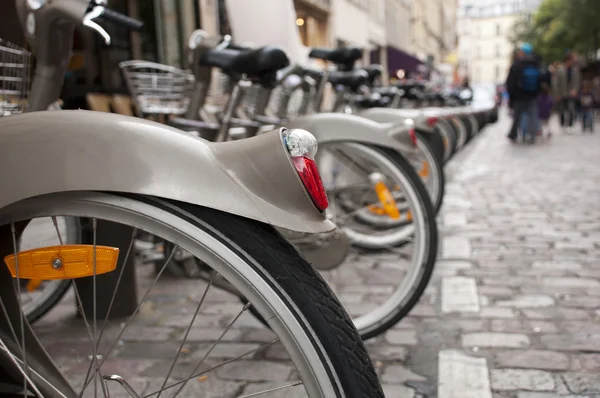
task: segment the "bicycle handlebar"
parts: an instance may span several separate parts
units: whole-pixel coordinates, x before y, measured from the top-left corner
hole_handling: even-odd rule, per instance
[[[143,22],[111,10],[106,8],[105,7],[101,15],[98,17],[106,21],[115,23],[127,28],[131,30],[140,31],[144,24]]]

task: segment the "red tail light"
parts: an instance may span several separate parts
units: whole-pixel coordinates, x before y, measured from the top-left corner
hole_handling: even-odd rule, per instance
[[[409,131],[410,137],[413,144],[415,147],[417,144],[417,139],[416,132],[414,128],[411,128]]]
[[[412,142],[415,147],[417,144],[417,138],[414,126],[414,120],[409,118],[404,120],[404,126],[408,128],[408,131]]]
[[[433,127],[438,123],[439,119],[438,117],[428,117],[427,119],[427,123],[429,127]]]
[[[313,135],[304,130],[296,129],[292,130],[284,130],[283,135],[284,143],[289,153],[295,168],[304,186],[315,206],[319,211],[323,212],[328,206],[328,200],[321,177],[314,159],[318,147],[316,139]]]
[[[328,199],[315,161],[305,156],[291,157],[300,178],[315,206],[321,212],[325,210],[328,206]]]

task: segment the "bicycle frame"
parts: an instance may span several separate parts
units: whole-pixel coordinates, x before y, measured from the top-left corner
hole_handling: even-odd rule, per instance
[[[212,143],[191,136],[177,129],[142,119],[118,115],[83,111],[39,112],[58,98],[71,50],[73,31],[77,23],[85,23],[89,0],[53,0],[34,10],[29,8],[29,2],[17,0],[17,9],[28,36],[36,38],[37,64],[28,113],[0,119],[0,151],[7,173],[1,174],[0,208],[29,197],[64,191],[110,191],[154,196],[217,209],[295,231],[312,233],[329,231],[335,228],[314,205],[304,189],[282,140],[283,128],[243,142]],[[27,31],[27,18],[34,19],[35,32]]]

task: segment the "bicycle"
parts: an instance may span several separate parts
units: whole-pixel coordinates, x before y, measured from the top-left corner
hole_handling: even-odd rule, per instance
[[[107,9],[104,2],[77,0],[55,0],[51,2],[17,1],[18,13],[28,36],[35,38],[38,52],[36,72],[29,98],[29,112],[0,118],[2,156],[6,164],[21,165],[13,174],[0,176],[4,189],[0,199],[0,243],[7,267],[0,267],[0,375],[20,392],[43,396],[95,396],[99,388],[105,397],[110,391],[137,397],[144,391],[130,378],[105,371],[107,361],[126,330],[142,312],[139,304],[123,325],[109,320],[117,289],[127,267],[137,233],[142,230],[163,238],[195,256],[212,269],[210,280],[199,289],[201,296],[165,377],[154,380],[152,396],[192,388],[190,380],[229,364],[238,357],[216,364],[211,353],[239,318],[252,306],[268,323],[276,337],[259,349],[279,344],[289,355],[299,377],[264,393],[302,386],[310,397],[384,397],[366,351],[347,314],[319,276],[299,254],[272,226],[279,226],[305,233],[326,232],[333,227],[323,213],[326,197],[319,185],[309,184],[293,165],[302,164],[312,169],[313,183],[320,181],[317,169],[312,165],[316,141],[305,131],[279,129],[243,143],[211,144],[173,128],[135,118],[82,111],[40,112],[58,97],[76,24],[92,29],[109,42],[110,38],[98,23],[99,19],[136,30],[141,23]],[[84,319],[69,328],[71,334],[81,332],[90,339],[88,350],[70,352],[56,364],[44,345],[53,332],[32,328],[25,317],[19,293],[21,279],[74,279],[74,293]],[[213,280],[225,279],[248,299],[185,377],[173,374],[195,320],[200,317]],[[17,243],[30,220],[42,217],[78,219],[86,228],[89,241],[66,244],[59,228],[55,229],[57,245],[21,251]],[[128,247],[103,246],[100,227],[117,224],[125,226],[132,236]],[[78,283],[88,284],[94,310],[86,313]],[[113,293],[95,291],[100,278],[114,278],[117,282]],[[84,369],[81,379],[69,379],[64,367]],[[151,297],[159,275],[147,285],[141,303]],[[23,102],[28,90],[22,87],[15,101],[8,99],[10,107]],[[97,303],[97,293],[106,293],[107,302]],[[197,167],[203,169],[203,176],[192,176]],[[160,161],[171,159],[168,169]],[[99,313],[97,307],[106,308],[106,315]],[[59,342],[63,336],[54,332],[54,338]],[[274,190],[275,183],[285,189]]]
[[[404,158],[404,153],[414,150],[410,130],[403,126],[396,129],[396,134],[405,136],[397,141],[387,137],[381,125],[355,116],[336,114],[318,114],[292,120],[283,120],[262,115],[260,110],[267,106],[273,90],[279,80],[274,73],[287,67],[287,58],[280,48],[266,47],[250,50],[232,48],[228,42],[219,37],[210,37],[198,30],[190,39],[191,71],[175,70],[143,61],[128,61],[121,64],[130,92],[141,114],[158,111],[146,105],[152,101],[169,101],[175,92],[183,92],[171,82],[175,77],[183,82],[183,76],[189,76],[190,89],[180,96],[178,106],[167,105],[165,112],[174,112],[187,117],[173,117],[170,122],[196,131],[200,136],[217,141],[228,139],[231,127],[242,126],[250,136],[258,134],[262,126],[269,124],[303,126],[316,136],[320,147],[316,160],[322,173],[325,187],[332,202],[329,213],[338,226],[337,237],[307,236],[290,238],[321,272],[330,274],[329,283],[336,275],[338,266],[344,272],[350,272],[347,264],[355,257],[352,251],[365,250],[389,251],[399,257],[399,275],[386,277],[386,294],[382,294],[376,308],[365,310],[345,301],[352,315],[360,315],[354,321],[364,339],[381,333],[402,319],[418,301],[426,286],[432,271],[437,251],[437,230],[434,213],[426,191],[412,167]],[[208,121],[199,119],[209,95],[213,67],[223,70],[230,83],[224,91],[229,94],[221,113]],[[259,92],[252,119],[239,117],[237,113],[245,95],[255,89]],[[276,60],[274,68],[270,68],[256,60]],[[260,69],[265,72],[258,78],[248,71]],[[348,240],[355,249],[348,248]],[[407,146],[398,145],[406,140]],[[158,82],[153,87],[149,81]],[[384,198],[390,198],[388,205]]]

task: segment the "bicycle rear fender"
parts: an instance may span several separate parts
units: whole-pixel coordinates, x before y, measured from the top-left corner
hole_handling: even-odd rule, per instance
[[[282,129],[244,140],[221,143],[212,143],[171,127],[143,119],[106,113],[77,110],[78,111],[36,112],[0,118],[0,160],[3,169],[0,175],[0,208],[29,197],[67,191],[110,191],[154,196],[208,207],[249,218],[294,231],[315,233],[332,230],[334,226],[314,205],[303,186],[281,138]]]
[[[405,119],[412,119],[415,123],[415,127],[421,131],[432,132],[431,128],[427,123],[427,116],[419,109],[408,109],[386,108],[370,108],[359,111],[357,115],[379,123],[384,123],[403,124]]]
[[[398,125],[378,123],[358,116],[340,113],[319,113],[309,115],[301,116],[286,123],[289,128],[298,128],[310,131],[317,139],[320,144],[335,142],[349,141],[389,148],[405,154],[415,151],[408,128],[403,125]]]

